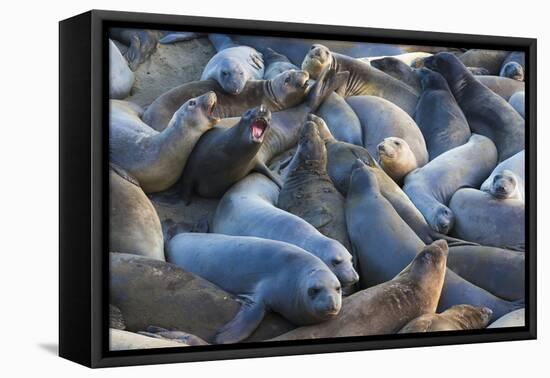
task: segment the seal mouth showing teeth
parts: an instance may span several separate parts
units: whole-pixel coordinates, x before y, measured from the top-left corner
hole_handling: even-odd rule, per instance
[[[266,119],[262,117],[255,119],[250,128],[251,132],[252,140],[257,143],[261,143],[263,140],[263,138],[268,127],[268,123]]]

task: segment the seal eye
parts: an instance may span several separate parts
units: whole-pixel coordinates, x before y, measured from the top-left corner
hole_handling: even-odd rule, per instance
[[[402,144],[398,141],[394,141],[395,145],[399,146]]]
[[[228,74],[228,72],[226,71],[222,71],[222,75],[225,76],[229,75]]]
[[[335,266],[336,266],[342,263],[343,261],[340,259],[336,259],[332,261],[332,265]]]
[[[308,289],[308,295],[311,297],[315,297],[318,293],[319,295],[320,289],[312,287]]]
[[[190,106],[195,106],[196,105],[196,101],[194,100],[190,100],[189,103]]]
[[[288,77],[284,80],[284,84],[289,84],[290,82],[290,77]]]
[[[338,286],[335,288],[336,292],[339,292],[337,293],[341,292],[341,286]]]

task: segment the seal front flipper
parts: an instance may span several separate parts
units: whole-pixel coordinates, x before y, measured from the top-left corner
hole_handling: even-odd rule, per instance
[[[128,48],[125,54],[126,59],[128,60],[130,69],[134,71],[137,69],[140,63],[141,57],[140,48],[141,50],[141,42],[138,36],[134,34],[131,38],[130,46]]]
[[[220,344],[236,343],[245,339],[256,329],[264,317],[266,309],[263,303],[255,302],[251,297],[241,297],[243,302],[239,311],[233,319],[219,330],[215,337],[215,343]]]
[[[281,179],[277,174],[273,172],[263,163],[259,162],[255,166],[252,171],[255,172],[263,174],[269,178],[281,189],[283,185],[283,183]]]

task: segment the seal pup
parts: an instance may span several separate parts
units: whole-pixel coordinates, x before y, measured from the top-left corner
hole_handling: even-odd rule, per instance
[[[483,183],[479,189],[486,192],[491,192],[494,184],[495,184],[495,176],[506,171],[512,172],[517,182],[517,186],[520,196],[517,196],[514,189],[514,185],[506,185],[509,189],[501,193],[501,196],[503,193],[505,198],[511,195],[517,199],[525,199],[525,150],[523,150],[498,164],[491,174]],[[498,193],[495,197],[499,197]]]
[[[391,137],[398,137],[406,141],[415,156],[418,166],[424,166],[428,161],[428,154],[424,138],[419,128],[413,119],[409,115],[396,105],[380,97],[372,96],[356,96],[345,99],[358,116],[361,123],[363,138],[363,146],[369,151],[371,155],[376,157],[378,154],[377,146],[386,138]]]
[[[127,331],[137,332],[147,330],[151,325],[167,329],[181,331],[197,336],[209,343],[213,342],[218,330],[234,318],[240,310],[241,305],[238,298],[206,280],[169,263],[139,256],[119,253],[110,253],[110,271],[109,294],[110,302],[120,308],[125,317]],[[275,337],[296,327],[275,313],[268,313],[260,325],[248,340],[257,341]]]
[[[128,62],[123,56],[120,51],[111,39],[109,39],[109,99],[123,99],[129,96],[131,90],[134,84],[135,76],[128,66]]]
[[[512,95],[508,101],[511,106],[524,118],[525,118],[525,92],[523,91],[519,91]]]
[[[109,248],[120,252],[134,254],[164,261],[164,240],[159,216],[151,202],[140,187],[137,180],[118,167],[111,164],[109,172]]]
[[[489,71],[489,75],[497,75],[499,74],[502,63],[506,58],[509,54],[509,51],[495,50],[469,49],[458,57],[463,64],[468,67],[480,67],[484,68]]]
[[[498,76],[486,75],[474,76],[477,80],[507,101],[509,101],[510,97],[516,93],[525,90],[525,83],[522,81],[515,80],[511,78]]]
[[[457,191],[450,200],[449,206],[455,217],[454,235],[462,239],[485,245],[514,250],[524,250],[525,242],[525,201],[514,199],[499,199],[488,193],[476,189],[466,188]]]
[[[401,185],[405,176],[412,171],[419,167],[415,156],[407,142],[401,138],[395,137],[390,137],[384,139],[377,147],[380,166],[398,185]]]
[[[406,326],[401,329],[398,333],[421,333],[428,332],[451,331],[467,330],[482,329],[486,327],[490,320],[492,315],[492,310],[485,307],[477,307],[465,304],[460,305],[456,305],[439,314],[425,314],[409,322]]]
[[[422,89],[419,77],[416,72],[412,67],[396,57],[385,57],[369,61],[370,65],[405,83],[415,90],[416,92],[421,93]],[[425,57],[433,55],[428,53]]]
[[[304,100],[310,88],[308,82],[309,76],[305,71],[294,70],[282,73],[268,80],[248,80],[239,94],[235,95],[226,93],[215,80],[198,81],[186,83],[169,90],[154,100],[144,113],[142,118],[144,122],[160,132],[165,129],[173,115],[181,105],[192,98],[211,91],[217,95],[217,104],[214,110],[214,117],[223,118],[240,116],[247,110],[262,105],[266,106],[271,111],[278,111],[298,105]]]
[[[525,308],[520,309],[516,310],[502,316],[492,323],[486,328],[497,328],[520,327],[525,327]]]
[[[454,216],[451,210],[446,206],[453,195],[459,189],[465,187],[478,187],[494,168],[497,163],[497,151],[492,141],[484,136],[474,134],[467,143],[443,153],[423,167],[416,170],[407,175],[404,182],[403,190],[423,215],[430,226],[439,233],[446,234],[452,229],[454,222]]]
[[[234,185],[227,191],[218,204],[212,223],[212,232],[238,236],[252,236],[294,244],[320,258],[338,278],[344,288],[356,283],[359,279],[357,272],[353,269],[352,256],[341,243],[322,234],[313,226],[301,218],[276,207],[279,195],[279,189],[271,180],[260,174],[254,173],[249,175]]]
[[[340,312],[342,295],[340,282],[321,260],[298,247],[282,242],[251,237],[188,233],[176,236],[167,243],[167,255],[169,261],[239,297],[242,301],[241,309],[235,318],[221,328],[216,334],[215,343],[222,344],[239,342],[247,338],[260,323],[267,311],[275,311],[296,325],[314,324],[334,318]]]
[[[330,68],[340,71],[347,71],[351,74],[345,84],[338,88],[336,92],[346,98],[351,96],[368,95],[381,97],[397,105],[411,116],[418,100],[418,93],[411,87],[397,79],[371,66],[367,63],[361,61],[341,54],[333,53],[325,46],[318,44],[313,44],[310,50],[302,62],[302,69],[308,72],[314,80],[323,72]]]
[[[189,155],[202,134],[216,124],[218,120],[213,114],[216,104],[216,96],[212,91],[201,96],[190,100],[183,104],[173,116],[167,128],[161,132],[156,131],[148,126],[140,119],[141,111],[136,105],[118,100],[110,100],[109,152],[111,161],[124,169],[137,179],[141,187],[146,193],[157,192],[167,189],[177,181],[185,166]]]
[[[497,148],[500,162],[525,148],[525,130],[524,119],[501,97],[482,84],[471,74],[457,57],[448,53],[440,53],[424,60],[426,67],[439,72],[445,77],[453,94],[465,116],[472,132],[486,136],[494,142]]]
[[[361,279],[369,286],[380,284],[391,279],[410,263],[424,246],[421,240],[412,232],[404,221],[376,187],[378,178],[375,169],[366,165],[359,158],[354,165],[348,196],[346,200],[346,217],[350,239],[358,257],[358,262],[361,273]],[[476,306],[491,308],[497,317],[518,307],[518,303],[505,301],[464,279],[448,268],[445,274],[445,281],[438,306],[441,312],[454,305],[466,303]],[[446,243],[443,239],[437,243]],[[364,274],[363,269],[369,270]]]
[[[506,300],[513,301],[520,300],[525,297],[525,253],[487,246],[458,246],[450,248],[447,266],[456,273],[465,279],[495,295]]]
[[[229,128],[215,127],[204,133],[196,144],[189,157],[182,176],[182,194],[185,204],[190,204],[192,194],[195,193],[202,197],[213,198],[218,198],[233,184],[253,171],[262,173],[271,179],[281,187],[281,180],[273,174],[265,164],[257,159],[257,153],[261,147],[265,137],[270,132],[271,112],[263,105],[246,112],[235,126]]]
[[[447,247],[445,242],[438,241],[426,247],[399,273],[392,279],[379,285],[358,292],[344,299],[342,310],[336,318],[320,324],[312,326],[301,327],[280,336],[272,340],[294,340],[318,338],[326,338],[388,334],[396,333],[410,321],[423,314],[435,312],[442,288],[445,275],[445,267],[447,256]]]
[[[136,71],[139,65],[145,62],[156,50],[158,46],[160,37],[160,32],[153,30],[132,29],[116,28],[109,28],[109,37],[129,47],[124,54],[124,57],[128,60],[129,66],[132,71]]]
[[[508,199],[514,199],[524,201],[524,197],[519,183],[520,179],[510,170],[503,170],[503,171],[493,176],[493,180],[490,186],[483,191],[490,193],[494,197],[501,200]]]
[[[315,123],[308,121],[303,127],[297,150],[288,167],[284,182],[278,197],[277,207],[300,217],[308,222],[324,235],[338,241],[350,252],[351,248],[347,232],[344,209],[345,203],[344,197],[338,192],[327,173],[326,168],[327,161],[326,148],[324,143],[320,136]]]
[[[208,38],[211,41],[218,52],[210,60],[205,67],[201,76],[201,80],[206,80],[211,79],[216,81],[223,89],[226,93],[234,95],[239,94],[243,89],[247,81],[252,80],[259,80],[263,78],[264,72],[264,66],[262,54],[253,48],[248,46],[242,46],[236,45],[227,35],[213,34],[209,34]]]
[[[452,94],[446,80],[439,73],[423,68],[418,71],[422,87],[422,93],[416,108],[414,119],[424,136],[430,160],[432,160],[443,153],[454,148],[464,144],[470,139],[471,133],[467,120]]]

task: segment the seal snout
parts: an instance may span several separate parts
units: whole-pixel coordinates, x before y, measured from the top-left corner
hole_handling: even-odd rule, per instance
[[[202,106],[206,115],[211,122],[217,123],[220,119],[214,115],[216,108],[217,102],[217,98],[216,94],[212,91],[211,91],[201,96],[200,100],[202,104]]]

